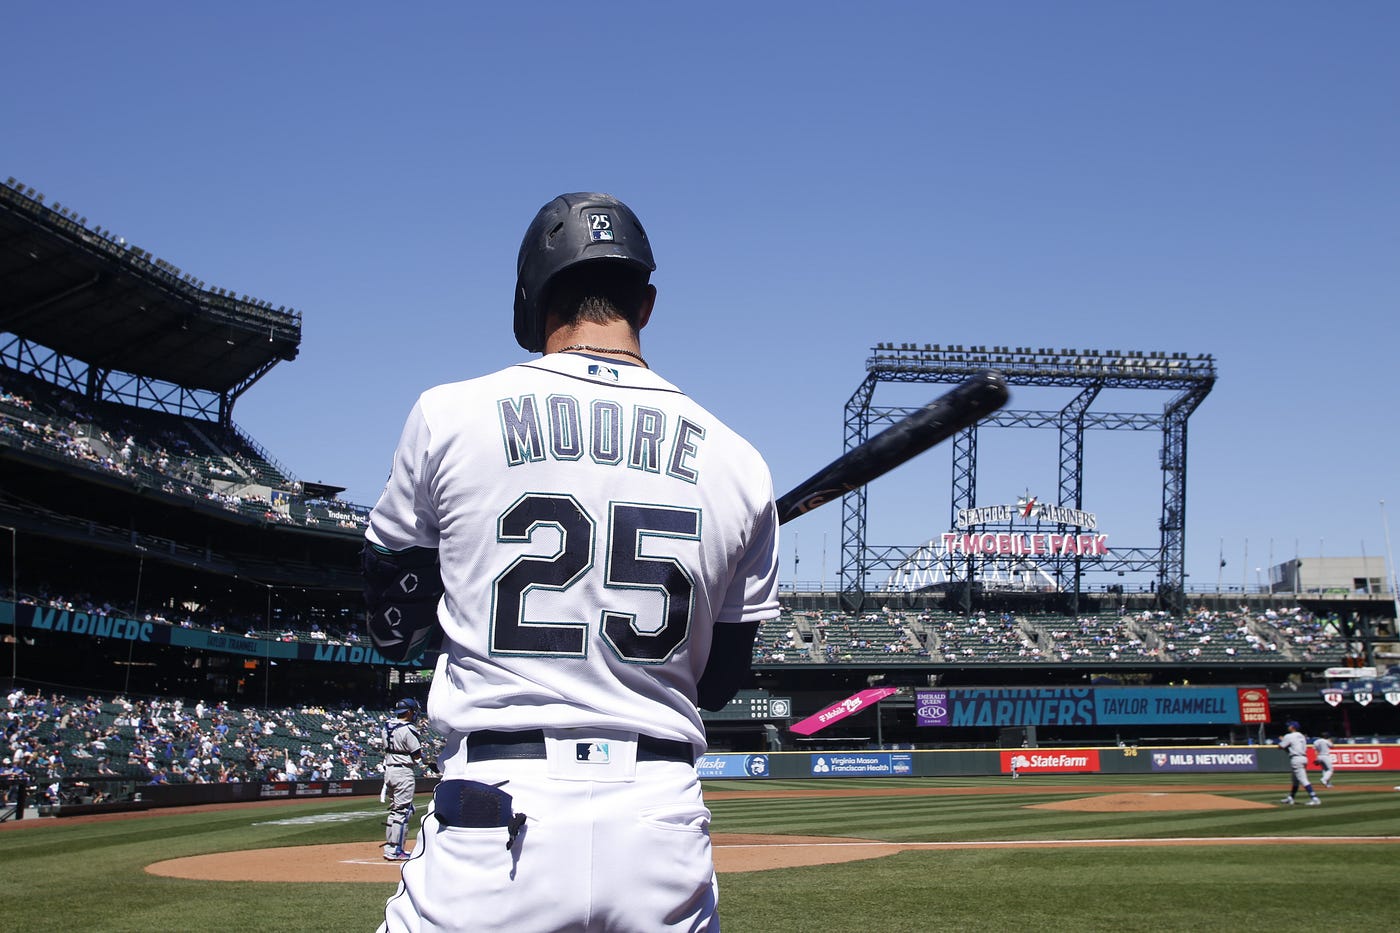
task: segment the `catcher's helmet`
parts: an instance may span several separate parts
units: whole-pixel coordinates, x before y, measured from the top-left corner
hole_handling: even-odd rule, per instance
[[[527,230],[519,250],[514,308],[514,331],[518,343],[529,352],[541,352],[544,346],[545,297],[550,281],[560,272],[579,263],[606,260],[625,262],[648,275],[657,269],[646,233],[631,209],[609,194],[579,192],[561,195],[542,207]]]
[[[404,698],[399,700],[393,708],[393,712],[397,715],[401,715],[406,712],[412,713],[415,717],[422,714],[422,708],[420,704],[416,699],[410,698]]]

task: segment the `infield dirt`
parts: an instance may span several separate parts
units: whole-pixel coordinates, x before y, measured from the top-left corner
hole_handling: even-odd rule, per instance
[[[215,881],[395,882],[400,865],[381,859],[379,842],[356,843],[276,848],[219,853],[158,862],[146,867],[147,872],[163,876]],[[712,836],[716,868],[720,873],[796,867],[878,858],[911,849],[954,848],[1026,845],[1030,843],[893,843],[844,837],[727,834],[717,833]],[[1100,812],[1134,812],[1269,809],[1271,805],[1208,793],[1160,791],[1128,793],[1098,793],[1054,803],[1027,805],[1032,808]],[[710,792],[706,796],[715,800],[730,797],[880,796],[939,795],[945,788],[873,788],[847,791],[805,790]],[[1212,844],[1208,840],[1088,840],[1039,842],[1035,845],[1153,845]],[[1003,788],[958,788],[954,793],[1008,793]],[[1218,839],[1218,844],[1249,844],[1253,839]]]

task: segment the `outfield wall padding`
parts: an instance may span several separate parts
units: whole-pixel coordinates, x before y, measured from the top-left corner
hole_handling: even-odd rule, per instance
[[[820,781],[828,778],[981,777],[1001,775],[1011,777],[1014,769],[1018,776],[1111,774],[1148,776],[1211,772],[1289,773],[1290,763],[1282,750],[1273,746],[1215,746],[1036,748],[949,750],[843,750],[705,754],[696,765],[703,780],[752,780],[775,779]],[[383,783],[378,779],[302,782],[255,782],[224,784],[139,784],[107,803],[65,805],[46,808],[46,815],[64,816],[105,811],[271,800],[379,796]],[[1334,750],[1337,774],[1344,776],[1400,771],[1400,745],[1339,745]],[[420,795],[434,790],[438,777],[420,777],[415,788]],[[1309,773],[1320,774],[1309,752]]]

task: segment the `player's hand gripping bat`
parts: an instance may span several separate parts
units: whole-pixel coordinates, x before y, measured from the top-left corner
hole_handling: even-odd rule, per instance
[[[969,378],[939,398],[844,454],[777,500],[778,522],[782,524],[871,481],[993,413],[1006,403],[1010,395],[1004,377],[993,371],[985,371]]]

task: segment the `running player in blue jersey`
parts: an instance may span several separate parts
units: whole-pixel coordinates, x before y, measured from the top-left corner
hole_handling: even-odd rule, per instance
[[[1299,729],[1299,722],[1289,721],[1287,725],[1288,732],[1276,742],[1289,756],[1289,761],[1292,774],[1292,783],[1289,795],[1282,800],[1283,804],[1293,805],[1300,786],[1309,794],[1308,806],[1320,806],[1320,801],[1309,780],[1306,772],[1308,743],[1306,737]]]

